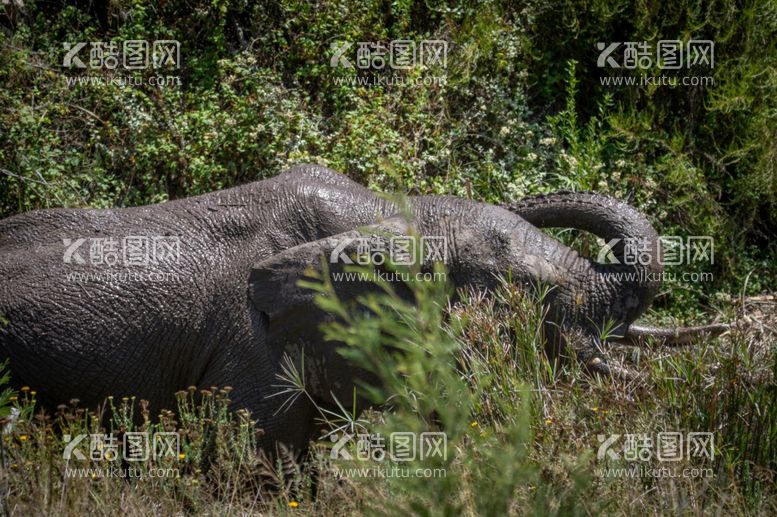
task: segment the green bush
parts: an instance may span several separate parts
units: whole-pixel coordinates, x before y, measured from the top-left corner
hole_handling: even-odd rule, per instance
[[[483,1],[465,6],[445,3],[322,3],[314,8],[302,1],[252,3],[236,1],[182,3],[111,2],[102,21],[97,8],[53,7],[51,2],[26,2],[23,10],[6,5],[8,31],[0,32],[0,120],[0,214],[9,215],[37,208],[62,206],[103,207],[137,205],[206,192],[271,176],[296,162],[315,162],[330,166],[375,189],[461,195],[494,203],[558,189],[589,189],[627,198],[650,215],[662,234],[713,235],[718,250],[713,282],[680,285],[660,298],[658,305],[676,310],[707,302],[716,291],[739,291],[748,272],[755,272],[747,287],[750,294],[775,287],[774,247],[776,183],[773,137],[775,127],[769,100],[774,98],[775,12],[773,4],[761,0],[745,7],[721,1],[703,5],[691,0],[661,7],[611,0],[586,1],[529,2],[521,10],[505,2]],[[609,88],[600,84],[596,42],[675,39],[712,39],[716,44],[713,86]],[[80,72],[60,66],[65,42],[172,38],[181,41],[180,86],[68,85]],[[341,80],[358,78],[360,71],[329,66],[331,42],[445,39],[449,44],[448,67],[396,72],[406,78],[444,77],[445,84],[397,84],[352,87]],[[137,79],[154,74],[148,70],[132,72]]]
[[[463,196],[494,203],[561,189],[592,190],[630,200],[665,235],[709,235],[715,238],[715,264],[676,266],[672,272],[714,273],[714,281],[666,283],[648,317],[660,321],[709,319],[709,309],[731,316],[728,298],[774,291],[777,286],[777,186],[774,101],[777,96],[777,11],[773,2],[683,1],[663,4],[614,0],[534,0],[517,6],[509,1],[327,2],[227,0],[155,3],[137,0],[70,4],[27,0],[0,5],[0,218],[40,208],[133,206],[193,195],[273,176],[294,163],[317,162],[340,171],[374,189]],[[443,287],[416,285],[416,306],[407,305],[390,293],[369,300],[384,316],[370,321],[357,311],[344,326],[329,328],[330,336],[354,345],[360,333],[370,338],[350,347],[352,358],[373,367],[384,381],[382,396],[394,395],[394,413],[372,413],[369,425],[382,430],[446,429],[456,452],[445,465],[450,477],[425,484],[363,482],[344,484],[323,474],[321,498],[313,507],[325,513],[348,509],[530,513],[527,507],[549,513],[609,511],[613,513],[723,511],[741,513],[773,511],[774,433],[774,345],[768,336],[735,333],[726,349],[706,347],[668,356],[657,350],[621,351],[656,382],[645,394],[593,382],[569,364],[548,364],[536,333],[538,303],[507,284],[489,301],[467,292],[471,304],[443,314]],[[34,512],[55,510],[54,493],[74,512],[91,504],[94,492],[119,509],[114,492],[129,494],[136,514],[162,490],[171,490],[170,511],[221,510],[226,503],[250,512],[260,481],[239,469],[263,470],[276,487],[261,503],[281,512],[295,496],[303,510],[314,504],[288,487],[309,485],[310,479],[287,459],[281,466],[262,464],[238,416],[226,416],[217,405],[184,398],[176,424],[196,436],[186,454],[191,469],[173,488],[147,485],[139,492],[106,480],[92,492],[86,480],[76,488],[61,483],[60,442],[33,416],[30,391],[0,395],[0,409],[15,401],[22,412],[18,429],[6,437],[0,489],[12,488]],[[695,483],[642,480],[647,498],[634,500],[633,485],[597,479],[590,454],[596,433],[623,432],[627,421],[632,431],[671,429],[715,430],[721,440],[715,480]],[[714,84],[703,87],[603,87],[596,42],[712,39],[715,43]],[[68,84],[85,73],[62,67],[64,42],[175,39],[181,42],[180,86]],[[329,66],[332,42],[386,41],[444,39],[449,47],[447,66],[396,72],[402,78],[444,77],[446,83],[352,86],[343,81],[365,76],[361,71]],[[57,418],[83,431],[93,425],[83,410],[67,407]],[[213,447],[212,436],[251,452],[242,457]],[[592,242],[574,232],[554,233],[584,251]],[[203,457],[221,482],[203,488]],[[117,428],[130,425],[119,416],[134,405],[128,401],[116,408]],[[140,80],[156,73],[145,69],[131,74]]]

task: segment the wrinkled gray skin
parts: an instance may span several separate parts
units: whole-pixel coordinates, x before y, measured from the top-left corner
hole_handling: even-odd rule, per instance
[[[298,166],[275,178],[201,196],[149,206],[107,210],[61,209],[40,210],[0,220],[0,313],[8,321],[0,332],[0,357],[10,357],[14,384],[34,386],[42,403],[49,406],[75,398],[93,407],[110,395],[132,395],[149,400],[153,409],[173,406],[172,393],[190,386],[232,386],[235,407],[247,407],[265,431],[261,444],[268,449],[279,440],[299,450],[315,435],[313,406],[302,396],[287,410],[278,412],[284,397],[271,397],[284,353],[298,360],[304,348],[306,375],[310,390],[321,405],[331,405],[334,396],[350,401],[354,379],[363,375],[335,354],[335,344],[323,342],[316,327],[323,317],[312,305],[312,293],[295,287],[305,268],[328,255],[334,247],[357,228],[377,224],[402,234],[404,224],[393,217],[398,211],[395,205],[335,172],[316,166]],[[421,235],[445,236],[448,240],[450,277],[456,286],[494,287],[498,275],[511,271],[514,278],[529,285],[540,280],[555,286],[549,297],[549,327],[576,331],[579,338],[574,345],[580,360],[601,373],[621,373],[596,353],[596,326],[613,319],[622,333],[647,309],[660,284],[656,279],[623,280],[613,273],[631,272],[641,275],[661,273],[656,261],[646,266],[602,265],[585,258],[539,231],[536,226],[576,227],[608,239],[630,237],[645,239],[655,246],[657,235],[646,219],[622,202],[592,194],[560,194],[526,200],[505,208],[452,197],[410,197],[414,224]],[[149,282],[144,278],[120,278],[112,283],[90,279],[67,279],[69,273],[106,271],[89,263],[88,244],[79,249],[86,264],[65,263],[63,239],[162,235],[180,237],[180,260],[153,266],[114,266],[112,271],[173,274],[178,276]],[[365,286],[345,285],[338,287],[342,295],[354,294]],[[560,347],[559,334],[550,343]]]

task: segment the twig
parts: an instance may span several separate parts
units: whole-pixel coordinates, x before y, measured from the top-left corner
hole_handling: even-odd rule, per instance
[[[106,125],[106,122],[104,121],[98,116],[93,112],[87,109],[77,105],[68,103],[63,103],[67,106],[79,110],[88,115],[92,117],[103,125]]]
[[[777,303],[777,295],[767,294],[769,295],[759,295],[747,297],[740,300],[740,303]]]
[[[0,168],[0,172],[1,172],[9,176],[25,181],[29,181],[46,185],[49,185],[44,181],[36,180],[32,178],[25,177],[14,173],[3,168]]]

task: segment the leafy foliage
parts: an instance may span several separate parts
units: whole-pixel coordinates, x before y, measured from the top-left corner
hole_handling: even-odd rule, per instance
[[[315,4],[290,0],[255,3],[223,0],[193,3],[99,2],[89,9],[38,1],[3,7],[0,59],[2,132],[0,136],[0,214],[8,215],[36,208],[63,206],[130,206],[201,193],[270,176],[297,162],[325,164],[377,189],[398,189],[424,194],[451,194],[498,202],[562,188],[588,189],[628,198],[652,217],[662,234],[713,235],[719,258],[710,269],[716,280],[695,287],[686,281],[660,300],[675,308],[698,304],[718,290],[739,291],[748,272],[755,272],[747,287],[752,294],[775,286],[773,237],[777,221],[777,180],[773,141],[776,127],[770,100],[775,98],[777,12],[771,2],[759,1],[745,5],[689,0],[663,7],[619,0],[529,2],[519,9],[507,2],[344,2]],[[707,39],[715,42],[714,84],[694,87],[609,87],[599,82],[605,72],[596,66],[597,41],[655,41],[662,38]],[[180,85],[148,85],[154,69],[131,72],[141,85],[70,84],[83,72],[61,66],[64,42],[167,38],[181,41]],[[329,66],[333,42],[381,41],[443,39],[449,44],[447,66],[395,72],[403,81],[359,87],[346,81],[359,78],[360,70]]]
[[[306,2],[297,0],[127,1],[65,3],[51,0],[27,0],[0,5],[0,216],[54,207],[110,208],[160,202],[269,177],[300,161],[325,164],[375,189],[464,196],[495,203],[559,189],[592,190],[627,199],[648,215],[661,234],[714,236],[715,264],[676,266],[677,281],[666,283],[650,317],[667,322],[672,314],[691,321],[708,305],[731,316],[732,298],[776,290],[777,185],[774,100],[777,96],[777,8],[769,0],[654,3],[607,0],[478,1]],[[449,434],[451,455],[440,465],[449,475],[424,482],[338,479],[334,472],[348,465],[321,461],[319,500],[310,500],[314,478],[286,454],[273,463],[258,453],[250,415],[228,413],[228,389],[179,392],[177,413],[149,416],[142,402],[130,398],[110,405],[108,425],[74,403],[47,417],[35,415],[34,389],[0,394],[0,417],[15,412],[17,423],[1,442],[0,498],[5,505],[12,492],[22,513],[80,513],[98,508],[106,513],[305,511],[336,515],[344,511],[504,513],[775,513],[775,337],[738,329],[720,347],[707,344],[672,355],[661,349],[619,351],[651,378],[651,387],[642,391],[589,379],[572,364],[549,364],[540,337],[541,305],[508,283],[490,299],[464,292],[461,303],[445,312],[444,286],[414,284],[415,304],[407,304],[389,290],[363,300],[363,307],[344,306],[320,286],[322,304],[345,320],[327,334],[347,344],[350,357],[375,373],[383,384],[362,388],[379,400],[391,397],[393,412],[374,412],[363,422],[345,400],[336,414],[321,412],[336,432],[363,426],[384,432],[442,430]],[[669,430],[713,430],[720,441],[714,480],[608,480],[598,476],[592,454],[596,434]],[[180,478],[129,485],[123,479],[65,480],[62,434],[102,430],[180,430],[185,438]],[[598,42],[674,39],[715,41],[714,84],[690,87],[607,87],[596,64]],[[64,42],[176,39],[182,54],[179,85],[152,86],[153,69],[130,72],[137,85],[73,83],[85,73],[62,66]],[[329,66],[333,42],[386,41],[440,39],[449,42],[448,65],[397,72],[406,82],[353,86],[361,71]],[[304,383],[295,364],[287,363],[282,381],[292,395],[304,396]],[[557,237],[585,250],[585,238],[565,231]],[[715,273],[713,282],[688,281],[680,273]],[[365,306],[380,317],[364,317]]]

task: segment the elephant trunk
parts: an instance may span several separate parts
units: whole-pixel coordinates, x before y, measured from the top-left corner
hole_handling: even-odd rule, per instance
[[[661,250],[658,235],[648,220],[632,207],[621,201],[601,195],[592,193],[561,192],[553,194],[530,197],[504,206],[539,228],[560,227],[573,228],[589,232],[606,240],[618,263],[607,265],[594,263],[595,268],[601,272],[596,276],[605,284],[613,285],[612,278],[617,279],[615,285],[621,296],[615,296],[622,308],[627,308],[624,319],[627,327],[619,340],[643,345],[645,338],[654,338],[668,345],[679,345],[693,343],[696,337],[715,337],[727,331],[731,327],[726,324],[716,324],[703,326],[666,328],[630,324],[646,311],[660,287],[663,270]]]
[[[658,234],[648,220],[636,210],[622,201],[594,193],[580,192],[561,192],[527,198],[504,206],[535,226],[542,228],[558,227],[573,228],[588,232],[605,239],[617,262],[609,265],[595,263],[594,265],[608,285],[615,285],[620,292],[614,298],[623,303],[624,314],[627,325],[647,310],[660,286],[663,269],[660,253]]]

